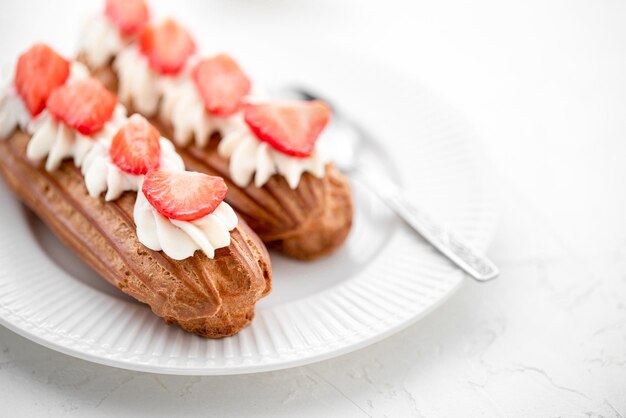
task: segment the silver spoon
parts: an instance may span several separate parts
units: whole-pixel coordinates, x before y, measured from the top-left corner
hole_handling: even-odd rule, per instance
[[[463,239],[434,220],[421,209],[407,200],[400,188],[389,179],[369,174],[369,170],[362,170],[359,164],[358,151],[362,148],[358,145],[362,142],[372,144],[374,141],[363,128],[343,115],[332,102],[308,89],[297,87],[282,90],[283,96],[295,97],[307,100],[322,100],[331,106],[333,110],[333,118],[327,129],[327,136],[342,139],[333,141],[332,152],[333,160],[340,170],[349,174],[367,188],[373,192],[402,219],[428,242],[459,267],[478,281],[486,281],[499,276],[499,269],[488,258],[465,243]]]

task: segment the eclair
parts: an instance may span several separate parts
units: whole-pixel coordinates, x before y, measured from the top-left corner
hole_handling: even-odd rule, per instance
[[[80,63],[68,61],[46,45],[36,44],[20,56],[13,76],[0,91],[0,174],[20,199],[48,225],[50,229],[84,261],[110,283],[139,301],[146,304],[168,323],[178,324],[185,330],[205,337],[216,338],[235,334],[252,321],[256,302],[271,291],[271,268],[266,248],[259,238],[224,199],[229,187],[221,177],[185,170],[184,163],[171,142],[143,117],[137,114],[128,117],[125,107]]]
[[[322,102],[277,101],[260,94],[237,62],[227,54],[204,57],[198,55],[195,40],[180,24],[170,18],[157,23],[147,22],[139,12],[136,27],[142,27],[131,35],[125,34],[121,25],[108,11],[115,2],[107,1],[104,14],[93,18],[107,23],[87,27],[82,39],[105,39],[116,37],[122,40],[114,53],[107,54],[107,61],[91,59],[100,52],[99,42],[83,42],[78,58],[129,108],[145,116],[172,140],[189,169],[224,178],[228,188],[226,199],[267,245],[297,259],[312,260],[331,253],[344,242],[351,228],[353,213],[352,197],[348,180],[329,160],[324,148],[332,138],[321,139],[331,116],[330,108]],[[136,9],[147,8],[143,0],[133,0]],[[107,32],[94,33],[99,26],[107,26]]]

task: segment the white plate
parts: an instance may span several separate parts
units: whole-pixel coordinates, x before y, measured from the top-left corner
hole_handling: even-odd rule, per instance
[[[355,185],[355,224],[347,243],[339,252],[319,262],[299,263],[272,253],[274,272],[273,293],[257,305],[256,317],[251,326],[230,339],[206,340],[165,324],[148,309],[107,284],[62,246],[38,220],[24,209],[0,181],[0,323],[34,341],[70,355],[111,366],[151,372],[196,375],[236,374],[280,369],[322,360],[363,347],[402,329],[442,303],[463,281],[465,277],[393,216],[377,199]],[[482,154],[470,130],[457,116],[423,89],[374,62],[348,54],[319,51],[306,54],[288,55],[290,51],[251,50],[240,54],[246,68],[254,68],[256,78],[272,83],[304,80],[332,96],[376,134],[385,147],[364,150],[373,169],[383,169],[401,182],[410,196],[453,227],[479,249],[485,250],[493,231],[495,216],[484,172]],[[282,61],[280,71],[270,64],[285,56],[300,56],[301,60]]]

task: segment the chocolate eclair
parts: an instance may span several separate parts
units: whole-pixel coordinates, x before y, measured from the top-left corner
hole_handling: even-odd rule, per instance
[[[107,27],[106,32],[87,27],[83,39],[120,38],[115,53],[107,53],[107,59],[93,60],[102,50],[98,42],[83,42],[79,58],[110,90],[116,92],[125,106],[144,115],[174,142],[186,165],[194,170],[223,177],[228,185],[226,201],[234,207],[267,245],[297,259],[311,260],[330,253],[344,242],[351,228],[353,212],[352,196],[347,178],[329,161],[318,142],[330,118],[330,109],[321,102],[277,102],[255,92],[251,82],[233,58],[225,54],[204,58],[195,54],[196,45],[191,35],[176,21],[168,19],[156,24],[146,23],[131,36],[123,34],[118,22],[106,13],[93,19],[106,23],[97,26]]]
[[[169,140],[165,139],[146,119],[138,115],[127,117],[125,108],[97,80],[90,78],[81,64],[69,62],[45,45],[36,45],[20,56],[12,82],[0,92],[0,174],[21,200],[46,223],[55,234],[106,280],[139,301],[148,304],[155,314],[189,331],[205,337],[216,338],[235,334],[253,320],[255,303],[271,291],[271,268],[267,251],[261,240],[224,200],[228,185],[220,178],[185,170],[182,160]]]

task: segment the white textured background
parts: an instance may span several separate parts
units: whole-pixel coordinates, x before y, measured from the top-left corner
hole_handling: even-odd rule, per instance
[[[205,45],[215,38],[215,46],[233,50],[244,41],[280,46],[287,33],[291,41],[328,43],[374,57],[436,91],[467,116],[481,136],[498,169],[503,201],[501,224],[490,253],[502,270],[501,279],[483,286],[468,282],[447,304],[402,333],[355,353],[307,367],[248,376],[208,378],[161,376],[124,371],[92,364],[45,349],[0,327],[0,412],[1,416],[181,416],[216,416],[461,417],[488,416],[541,417],[621,417],[626,415],[626,135],[626,2],[620,0],[502,2],[494,0],[420,2],[410,1],[267,0],[268,1],[153,2],[160,15],[172,13],[191,26]],[[0,59],[5,63],[35,40],[44,40],[70,54],[77,32],[78,18],[98,9],[99,3],[22,1],[0,3]]]

